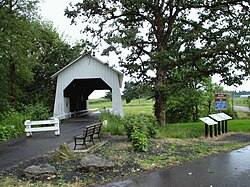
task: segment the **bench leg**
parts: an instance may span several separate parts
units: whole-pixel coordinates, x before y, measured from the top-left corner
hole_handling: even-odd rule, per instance
[[[98,133],[98,138],[101,143],[100,134],[101,133]]]
[[[74,140],[75,144],[74,149],[75,150],[77,145],[80,145],[85,146],[86,150],[87,149],[86,140],[85,139],[87,138],[75,138]],[[82,141],[82,144],[77,144],[77,139],[82,139],[83,143]]]
[[[76,149],[77,143],[76,138],[74,140],[75,144],[74,147],[74,151]]]
[[[91,142],[95,145],[93,138],[94,139],[93,135],[90,135],[92,136],[88,136],[90,137],[89,142]]]

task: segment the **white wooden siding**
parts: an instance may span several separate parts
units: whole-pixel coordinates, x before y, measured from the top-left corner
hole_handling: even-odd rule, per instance
[[[101,62],[97,59],[90,56],[85,56],[78,59],[69,65],[64,68],[51,77],[57,76],[57,85],[55,98],[54,111],[54,116],[63,116],[69,109],[65,107],[67,101],[69,103],[68,98],[64,97],[63,93],[65,88],[75,79],[85,79],[100,78],[108,85],[112,88],[112,102],[113,112],[122,116],[124,115],[122,105],[121,95],[120,90],[122,79],[122,74],[108,66]]]

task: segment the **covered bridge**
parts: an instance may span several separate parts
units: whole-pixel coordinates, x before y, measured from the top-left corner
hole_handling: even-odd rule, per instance
[[[121,97],[120,88],[122,87],[123,75],[122,73],[109,66],[109,65],[90,55],[83,55],[78,58],[60,70],[51,77],[53,78],[57,77],[57,84],[55,97],[54,110],[54,116],[62,119],[69,117],[71,113],[88,109],[88,98],[91,93],[95,90],[110,90],[112,93],[112,103],[113,113],[123,116],[122,100]]]

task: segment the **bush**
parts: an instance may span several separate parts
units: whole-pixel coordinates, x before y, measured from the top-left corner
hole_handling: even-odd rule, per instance
[[[5,141],[9,139],[14,138],[24,133],[24,126],[25,116],[22,114],[18,112],[13,109],[10,109],[10,110],[1,114],[0,119],[1,119],[0,124],[0,139],[1,141]]]
[[[135,114],[130,114],[126,116],[125,116],[123,121],[125,129],[127,135],[129,140],[131,141],[134,151],[144,151],[144,152],[148,150],[148,146],[149,138],[155,138],[158,132],[158,129],[156,119],[154,116],[145,114],[133,115]]]
[[[23,110],[22,111],[24,112],[19,112],[13,109],[12,108],[5,112],[0,115],[0,140],[4,141],[17,137],[22,134],[24,133],[25,126],[24,125],[24,121],[29,119],[30,120],[41,120],[48,119],[50,116],[49,109],[46,107],[41,103],[35,103],[37,104],[33,105],[22,106]]]
[[[156,119],[154,116],[145,114],[140,114],[136,115],[132,114],[128,114],[130,115],[125,116],[123,122],[126,134],[128,136],[129,140],[131,140],[131,136],[135,128],[140,132],[145,132],[147,138],[155,138],[158,132],[158,129]]]
[[[124,129],[122,123],[123,125],[122,120],[122,118],[118,115],[111,114],[110,112],[105,112],[101,113],[100,117],[100,121],[108,120],[107,121],[107,126],[102,126],[102,131],[106,132],[110,132],[113,135],[123,135],[124,133]]]
[[[49,108],[43,105],[45,104],[41,103],[37,102],[39,103],[37,103],[33,105],[29,105],[23,106],[24,110],[24,114],[26,117],[26,119],[33,120],[45,120],[50,118],[51,116]]]
[[[145,132],[139,132],[137,128],[135,128],[132,133],[131,136],[131,140],[132,146],[134,150],[134,151],[138,151],[145,152],[148,150],[148,139]]]

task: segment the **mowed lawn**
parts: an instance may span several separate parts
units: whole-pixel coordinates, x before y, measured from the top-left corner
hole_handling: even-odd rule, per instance
[[[151,114],[153,115],[153,108],[154,102],[152,99],[148,100],[144,99],[137,99],[133,100],[129,103],[127,104],[123,99],[123,107],[125,115],[128,114],[138,114],[142,113]],[[91,109],[95,108],[102,109],[108,108],[112,108],[112,103],[110,100],[100,98],[102,99],[94,99],[90,100],[89,104],[89,108]]]

